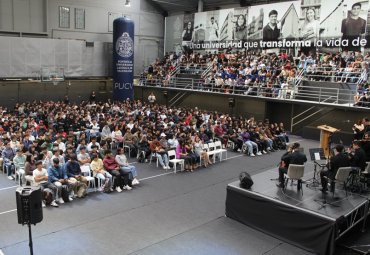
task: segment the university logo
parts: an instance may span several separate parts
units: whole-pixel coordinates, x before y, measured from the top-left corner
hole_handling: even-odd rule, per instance
[[[134,47],[133,41],[129,34],[126,32],[121,35],[116,42],[116,51],[119,56],[127,58],[131,57],[133,55]]]

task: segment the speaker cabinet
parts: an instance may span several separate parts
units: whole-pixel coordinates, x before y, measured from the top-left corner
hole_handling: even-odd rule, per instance
[[[43,220],[42,203],[42,193],[40,188],[32,187],[19,187],[16,191],[16,199],[17,207],[18,223],[23,225],[26,224],[35,224],[40,222]]]

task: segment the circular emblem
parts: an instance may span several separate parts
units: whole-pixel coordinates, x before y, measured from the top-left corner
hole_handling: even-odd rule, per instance
[[[130,36],[126,31],[125,33],[124,33],[117,39],[116,44],[116,51],[119,56],[127,58],[132,56],[133,54],[134,47],[132,38]]]

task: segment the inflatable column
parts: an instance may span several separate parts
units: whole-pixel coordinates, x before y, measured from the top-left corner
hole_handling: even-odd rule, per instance
[[[133,100],[134,96],[133,80],[134,58],[134,22],[126,17],[114,19],[113,26],[113,100],[118,101],[122,101],[128,99]]]

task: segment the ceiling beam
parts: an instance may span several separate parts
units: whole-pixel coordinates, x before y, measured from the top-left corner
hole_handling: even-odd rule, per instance
[[[162,16],[167,17],[168,15],[168,11],[163,8],[162,6],[157,3],[157,1],[153,0],[149,0],[150,2],[153,6],[154,7],[161,12]]]

